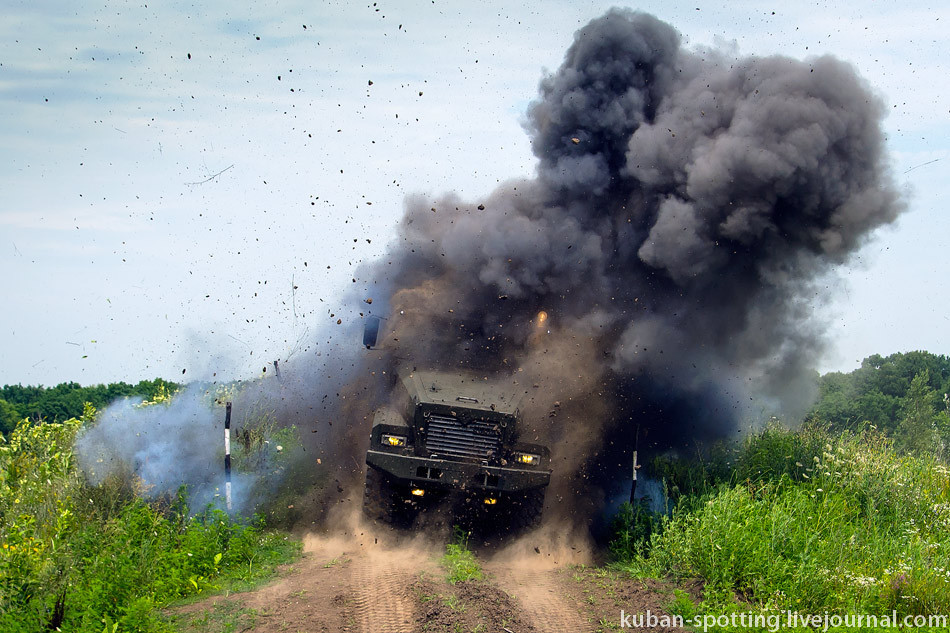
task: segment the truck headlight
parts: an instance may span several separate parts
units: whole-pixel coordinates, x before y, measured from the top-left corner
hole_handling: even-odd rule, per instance
[[[381,441],[383,445],[395,447],[405,447],[408,439],[404,436],[392,435],[388,434],[383,434],[381,437]]]
[[[515,461],[522,464],[531,465],[536,465],[540,463],[540,456],[535,454],[525,453],[515,453],[514,456]]]

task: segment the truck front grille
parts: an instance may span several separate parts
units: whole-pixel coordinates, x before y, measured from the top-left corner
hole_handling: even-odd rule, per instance
[[[485,460],[497,453],[500,443],[500,431],[495,423],[484,420],[472,420],[463,425],[461,421],[453,417],[432,415],[429,419],[426,447],[429,452],[437,456]]]

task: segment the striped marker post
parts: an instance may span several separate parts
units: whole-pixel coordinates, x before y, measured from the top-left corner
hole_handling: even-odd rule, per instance
[[[635,496],[637,485],[638,476],[637,475],[637,471],[639,467],[638,462],[638,450],[640,426],[638,424],[636,428],[633,454],[632,473],[632,483],[629,501],[632,506],[635,504]]]
[[[227,509],[231,510],[232,506],[231,485],[231,468],[230,445],[230,430],[232,403],[227,401],[226,405],[225,428],[224,434],[225,444],[225,473],[226,481],[225,485],[226,491],[226,501]]]
[[[632,506],[635,502],[635,496],[637,485],[637,468],[638,470],[637,455],[638,451],[634,449],[633,454],[632,483],[630,495],[630,502]]]

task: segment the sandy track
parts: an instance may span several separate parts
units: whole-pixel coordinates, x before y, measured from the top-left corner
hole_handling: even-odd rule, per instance
[[[351,633],[387,632],[392,633],[413,633],[415,614],[415,603],[408,588],[419,576],[421,570],[402,554],[369,550],[348,563],[348,591],[343,610],[344,631]]]
[[[485,566],[497,586],[515,599],[531,623],[540,631],[555,630],[585,633],[594,631],[594,627],[583,615],[570,587],[569,578],[565,578],[564,574],[569,572],[562,567],[545,569],[531,568],[518,565],[508,566],[496,561]]]
[[[572,587],[570,569],[536,554],[514,556],[515,552],[500,552],[484,565],[487,583],[512,597],[498,598],[491,586],[479,591],[478,587],[454,588],[444,582],[445,572],[438,564],[445,542],[429,543],[354,530],[349,537],[309,537],[304,540],[304,557],[286,570],[278,581],[251,592],[214,597],[179,610],[177,614],[186,619],[225,606],[247,610],[249,614],[237,629],[245,633],[281,633],[302,631],[318,633],[416,633],[423,630],[442,630],[440,622],[428,622],[425,610],[434,604],[417,595],[420,578],[424,578],[431,592],[425,599],[447,602],[449,594],[460,592],[462,600],[474,600],[471,610],[484,613],[493,612],[502,601],[509,600],[510,621],[522,622],[522,630],[558,630],[581,632],[593,630]]]
[[[569,631],[581,633],[595,630],[595,626],[588,620],[587,611],[577,593],[577,585],[571,578],[571,565],[591,563],[591,555],[587,539],[574,533],[566,527],[549,524],[494,552],[483,566],[491,581],[517,601],[526,616],[539,631]]]

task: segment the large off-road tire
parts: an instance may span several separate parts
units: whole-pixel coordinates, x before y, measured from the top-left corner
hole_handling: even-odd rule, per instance
[[[373,522],[388,524],[392,523],[396,513],[396,495],[390,478],[384,473],[371,466],[367,466],[363,503],[363,513],[366,518]]]

